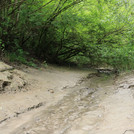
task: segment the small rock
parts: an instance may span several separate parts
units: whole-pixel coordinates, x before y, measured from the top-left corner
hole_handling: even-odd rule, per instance
[[[54,93],[54,90],[52,89],[47,90],[51,93]]]

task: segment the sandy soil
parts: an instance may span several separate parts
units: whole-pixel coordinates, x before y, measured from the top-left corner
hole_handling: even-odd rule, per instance
[[[71,69],[67,68],[53,67],[49,67],[46,69],[41,68],[39,69],[28,68],[24,68],[20,70],[15,69],[2,63],[1,62],[1,67],[6,65],[6,70],[2,71],[0,69],[0,80],[1,84],[0,93],[0,134],[134,134],[134,72],[121,74],[119,77],[111,76],[104,75],[99,77],[95,75],[87,78],[87,75],[92,72],[81,70]]]

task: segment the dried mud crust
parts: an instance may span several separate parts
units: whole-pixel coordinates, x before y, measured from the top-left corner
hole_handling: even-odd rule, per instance
[[[24,75],[23,75],[13,68],[14,67],[8,66],[8,65],[1,62],[0,63],[0,94],[8,93],[12,93],[23,92],[27,91],[29,89],[27,88],[28,82],[24,79]]]

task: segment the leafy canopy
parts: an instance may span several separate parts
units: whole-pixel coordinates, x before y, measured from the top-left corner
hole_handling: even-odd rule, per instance
[[[133,39],[134,33],[134,21],[133,17],[134,13],[133,2],[130,0],[64,0],[1,0],[0,5],[0,43],[1,53],[5,51],[16,54],[15,55],[26,55],[33,55],[37,58],[44,61],[59,63],[72,62],[78,64],[87,64],[91,66],[105,65],[109,65],[119,69],[134,69],[134,43]],[[21,52],[20,54],[17,52]]]

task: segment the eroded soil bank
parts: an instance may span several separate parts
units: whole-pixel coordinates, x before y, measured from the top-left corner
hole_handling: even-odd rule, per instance
[[[3,87],[3,84],[1,84],[0,104],[0,134],[133,134],[134,132],[134,72],[119,75],[119,77],[103,75],[88,75],[94,72],[87,71],[70,69],[64,68],[50,67],[46,69],[41,68],[41,69],[24,68],[23,70],[10,69],[0,73],[9,73],[9,76],[4,79],[10,83]],[[16,85],[12,83],[16,81]],[[2,82],[3,79],[4,78],[0,78]]]

